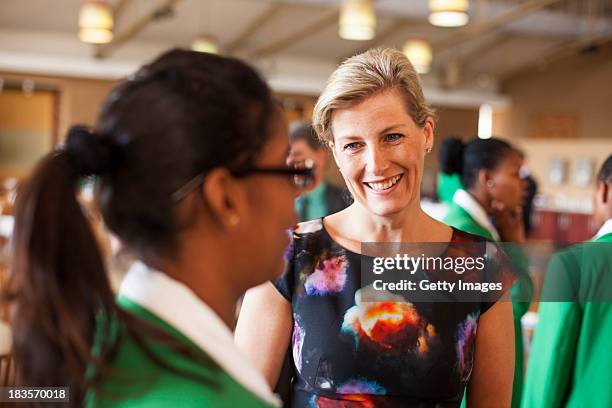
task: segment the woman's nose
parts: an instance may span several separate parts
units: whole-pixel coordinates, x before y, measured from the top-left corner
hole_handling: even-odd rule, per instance
[[[384,174],[385,171],[388,166],[388,160],[384,151],[385,150],[375,146],[368,149],[366,167],[366,171],[371,174],[379,176]]]

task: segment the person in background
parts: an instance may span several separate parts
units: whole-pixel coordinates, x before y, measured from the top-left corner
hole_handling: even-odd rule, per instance
[[[289,343],[297,380],[293,384],[292,407],[387,407],[432,406],[458,407],[467,386],[467,401],[474,406],[509,406],[511,397],[514,350],[511,304],[499,297],[485,301],[443,303],[437,302],[410,302],[410,292],[376,301],[367,301],[370,286],[362,287],[363,243],[424,243],[443,243],[446,249],[455,244],[488,245],[485,239],[450,227],[430,217],[421,207],[420,195],[425,155],[431,151],[434,140],[435,113],[425,100],[417,73],[402,51],[378,47],[345,60],[330,77],[314,108],[313,125],[320,139],[330,146],[336,163],[354,199],[353,204],[338,213],[299,224],[291,234],[292,242],[286,254],[287,269],[279,279],[251,289],[246,293],[235,333],[236,341],[265,375],[271,385],[276,384]],[[492,264],[503,259],[491,254]],[[499,268],[500,276],[505,274],[506,268]],[[483,279],[470,273],[470,279]],[[466,251],[456,251],[465,257]]]
[[[337,212],[347,207],[349,195],[348,191],[326,181],[325,176],[328,160],[327,147],[321,144],[312,126],[307,123],[300,122],[292,126],[290,130],[290,148],[288,162],[298,165],[312,166],[314,173],[314,180],[296,201],[296,210],[300,222],[320,218]]]
[[[497,138],[483,139],[476,138],[465,144],[459,139],[444,141],[453,146],[452,153],[445,156],[446,162],[440,164],[442,168],[459,169],[462,187],[453,194],[453,201],[443,222],[464,231],[481,236],[494,241],[519,244],[525,243],[524,227],[521,215],[521,207],[525,192],[525,185],[519,174],[521,159],[516,150],[510,144]],[[528,274],[527,259],[520,249],[512,245],[505,245],[504,248],[515,266],[518,278],[512,289],[515,342],[515,365],[512,406],[519,407],[523,380],[523,345],[521,317],[528,311],[533,290],[533,284]]]
[[[64,145],[45,156],[18,193],[9,297],[12,308],[13,350],[21,387],[70,387],[70,406],[108,407],[207,406],[266,407],[280,404],[265,380],[233,344],[232,331],[236,300],[250,287],[277,277],[283,270],[283,252],[288,242],[286,229],[295,224],[294,200],[299,191],[294,177],[309,177],[310,171],[287,167],[288,136],[286,123],[264,80],[250,67],[237,59],[190,51],[171,50],[145,66],[115,88],[104,103],[95,128],[72,126]],[[120,286],[119,297],[115,299],[95,236],[77,200],[75,191],[79,178],[96,176],[95,199],[107,227],[138,257]]]
[[[526,159],[525,154],[521,149],[516,149],[521,159],[521,167],[519,171],[519,175],[525,182],[526,188],[526,192],[522,210],[523,221],[526,236],[529,236],[532,229],[532,219],[534,208],[534,200],[537,193],[537,183],[531,174],[530,170],[526,165]]]
[[[593,222],[600,228],[591,241],[571,247],[553,255],[549,263],[538,311],[538,320],[530,353],[522,402],[524,408],[583,407],[612,407],[612,350],[610,340],[612,336],[612,251],[612,155],[606,159],[599,171],[594,196]],[[564,282],[569,283],[569,296],[562,285],[563,292],[557,292]],[[578,299],[571,299],[576,294]]]
[[[442,142],[439,149],[439,169],[437,179],[437,192],[439,201],[448,205],[452,204],[454,193],[462,187],[460,174],[461,170],[461,163],[453,160],[463,149],[463,142],[457,137],[449,134]]]

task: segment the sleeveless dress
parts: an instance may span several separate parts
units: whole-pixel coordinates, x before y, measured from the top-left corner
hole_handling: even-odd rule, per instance
[[[512,267],[502,251],[487,239],[454,229],[445,257],[466,255],[464,250],[452,250],[453,245],[470,244],[486,246],[487,262],[493,266],[494,274],[485,277],[468,270],[459,276],[464,280],[497,281],[504,289],[494,297],[488,296],[480,301],[430,302],[411,302],[406,298],[395,301],[365,301],[361,280],[362,255],[349,251],[333,240],[323,225],[323,218],[299,224],[291,233],[291,243],[285,255],[287,269],[275,283],[277,290],[292,304],[293,322],[291,349],[294,374],[291,407],[459,407],[471,374],[479,319],[512,284],[514,277]]]

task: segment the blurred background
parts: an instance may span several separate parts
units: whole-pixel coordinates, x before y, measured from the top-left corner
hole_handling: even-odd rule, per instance
[[[342,60],[375,46],[390,46],[404,51],[420,73],[425,95],[438,112],[435,150],[427,156],[422,191],[424,207],[441,218],[444,208],[437,195],[439,145],[448,134],[463,139],[501,137],[520,149],[526,158],[523,173],[537,184],[529,234],[529,243],[577,242],[591,238],[597,229],[591,218],[595,172],[612,152],[612,0],[0,0],[0,289],[4,284],[8,262],[8,245],[13,223],[13,204],[19,184],[41,157],[62,141],[71,124],[94,125],[99,108],[111,89],[141,66],[169,48],[180,47],[235,56],[257,67],[282,103],[289,123],[310,120],[315,102],[329,75]],[[90,184],[80,194],[84,209],[94,226],[111,271],[125,271],[131,260],[122,259],[118,244],[106,231],[92,201]],[[0,385],[9,384],[13,375],[10,359],[0,358]],[[0,356],[10,351],[10,330],[0,322]],[[331,161],[326,172],[326,180],[341,187],[344,182]],[[532,331],[537,319],[534,305],[523,319],[523,327]],[[112,275],[115,288],[119,284],[121,273]]]
[[[93,125],[101,103],[113,85],[169,47],[185,47],[237,56],[257,66],[284,105],[288,121],[310,120],[313,105],[329,74],[345,58],[374,46],[391,46],[405,51],[420,73],[427,100],[438,110],[437,143],[450,134],[465,138],[498,136],[507,139],[525,153],[526,165],[538,186],[531,239],[576,242],[592,236],[594,230],[589,221],[594,172],[612,151],[612,0],[171,0],[1,0],[0,5],[0,181],[2,213],[10,215],[11,201],[19,179],[25,176],[37,160],[61,140],[67,128],[74,123]],[[422,196],[436,201],[437,149],[427,159]],[[341,178],[331,163],[327,179],[341,185]],[[11,222],[3,218],[2,231],[8,230]]]

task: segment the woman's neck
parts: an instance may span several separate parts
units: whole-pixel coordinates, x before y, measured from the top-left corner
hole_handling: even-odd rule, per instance
[[[440,242],[450,236],[450,228],[443,225],[433,219],[423,211],[418,200],[415,200],[410,206],[395,214],[386,216],[380,216],[372,213],[358,203],[354,203],[348,210],[345,216],[345,220],[351,220],[351,222],[342,222],[342,225],[348,225],[348,228],[344,227],[340,230],[342,234],[362,242]],[[362,222],[356,222],[352,220],[359,220]]]

